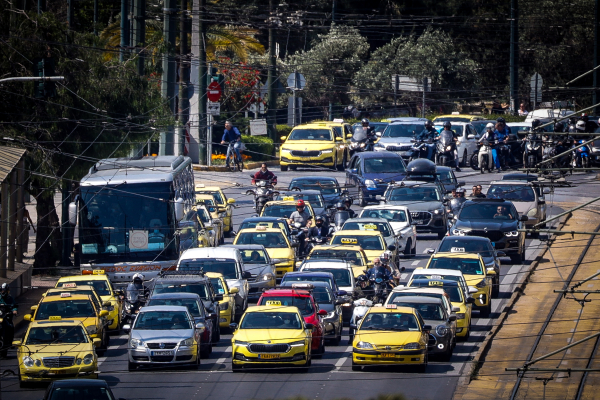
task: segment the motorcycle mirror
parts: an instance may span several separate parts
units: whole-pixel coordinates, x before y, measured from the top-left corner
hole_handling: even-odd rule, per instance
[[[252,174],[249,175],[249,176],[254,179],[254,175]]]
[[[403,266],[401,267],[400,268],[400,272],[404,272],[405,271],[405,267]]]
[[[131,329],[131,325],[127,324],[125,325],[123,325],[122,328],[124,331],[129,331]]]

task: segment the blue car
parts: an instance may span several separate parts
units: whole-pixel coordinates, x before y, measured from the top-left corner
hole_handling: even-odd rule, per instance
[[[401,156],[392,152],[363,152],[359,153],[355,153],[351,159],[346,174],[346,186],[353,186],[357,188],[357,199],[359,207],[364,207],[370,202],[379,202],[375,196],[384,194],[389,182],[402,181],[406,175],[406,166]]]

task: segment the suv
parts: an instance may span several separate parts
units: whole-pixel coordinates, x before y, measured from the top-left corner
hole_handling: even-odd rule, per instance
[[[416,227],[418,232],[423,232],[436,233],[439,239],[443,238],[447,231],[448,221],[447,215],[444,206],[445,200],[443,192],[440,188],[441,184],[435,182],[413,181],[405,181],[389,186],[382,200],[386,205],[403,205],[409,208],[413,223]]]
[[[519,232],[523,227],[523,222],[527,221],[528,217],[524,215],[519,217],[518,213],[514,205],[509,201],[498,199],[474,198],[464,202],[459,214],[454,216],[450,232],[450,236],[480,236],[489,238],[496,250],[500,250],[509,255],[513,263],[521,263],[525,253],[525,232]]]
[[[390,123],[383,132],[380,138],[374,147],[374,151],[390,151],[396,153],[406,160],[410,157],[406,154],[413,146],[413,138],[422,132],[425,128],[425,124],[428,120],[420,117],[418,121],[400,121]]]
[[[209,278],[202,273],[193,273],[188,274],[178,271],[164,271],[158,276],[147,283],[151,286],[150,293],[150,299],[154,295],[161,293],[171,293],[186,292],[198,294],[202,300],[206,309],[210,314],[212,321],[212,340],[214,344],[220,340],[220,312],[219,301],[223,300],[223,295],[216,293]]]

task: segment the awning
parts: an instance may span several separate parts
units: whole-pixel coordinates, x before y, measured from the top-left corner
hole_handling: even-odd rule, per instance
[[[19,162],[26,152],[26,150],[24,149],[13,147],[0,146],[0,182],[4,182],[4,181],[13,170]]]

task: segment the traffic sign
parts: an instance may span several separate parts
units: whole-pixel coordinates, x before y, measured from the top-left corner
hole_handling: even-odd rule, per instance
[[[542,101],[542,89],[543,81],[541,75],[536,72],[532,76],[530,81],[531,87],[530,97],[533,105]]]
[[[217,102],[221,99],[222,91],[221,87],[218,82],[213,81],[208,85],[207,92],[207,97],[209,101],[213,102]]]
[[[305,78],[301,73],[295,72],[289,75],[287,79],[287,84],[289,89],[296,90],[301,90],[305,88],[306,82]]]
[[[214,115],[212,116],[216,116],[220,115],[220,103],[218,102],[214,102],[208,101],[207,104],[207,114]]]

